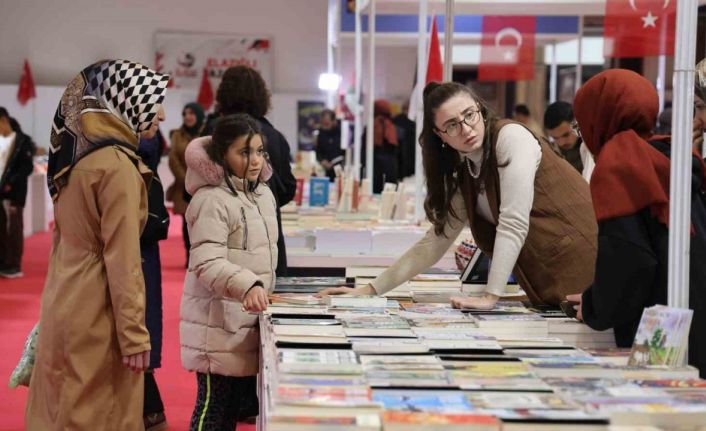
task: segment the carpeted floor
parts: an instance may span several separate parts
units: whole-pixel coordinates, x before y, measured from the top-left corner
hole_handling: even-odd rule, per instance
[[[0,279],[0,347],[0,414],[0,431],[18,431],[24,429],[24,413],[28,389],[24,387],[12,390],[7,387],[8,379],[18,360],[27,334],[38,319],[40,297],[47,269],[51,238],[48,232],[34,235],[26,239],[23,260],[24,278],[12,280]],[[181,235],[181,218],[172,216],[168,239],[160,243],[162,264],[164,323],[162,366],[155,374],[163,399],[170,430],[179,431],[187,430],[196,395],[195,376],[182,368],[180,361],[178,324],[179,320],[179,307],[185,270],[184,265],[185,257]],[[238,424],[238,431],[251,431],[256,428],[252,425]]]

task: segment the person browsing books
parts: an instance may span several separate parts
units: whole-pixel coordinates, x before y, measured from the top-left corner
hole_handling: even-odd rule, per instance
[[[389,268],[369,285],[351,290],[343,288],[327,289],[322,294],[352,293],[357,294],[382,294],[405,282],[436,263],[448,250],[465,225],[469,225],[479,248],[493,258],[486,291],[482,297],[455,298],[453,302],[456,307],[492,308],[504,291],[509,275],[513,274],[532,302],[536,304],[557,304],[569,293],[582,292],[592,281],[596,250],[597,225],[592,210],[588,185],[574,168],[550,149],[547,142],[520,124],[497,118],[486,104],[468,87],[457,83],[429,83],[424,90],[424,125],[420,140],[428,192],[425,201],[425,211],[433,226],[426,235]]]
[[[193,196],[185,214],[192,245],[181,305],[180,339],[182,364],[187,370],[196,371],[198,394],[190,425],[191,430],[233,430],[248,394],[253,394],[258,370],[259,333],[257,312],[264,311],[268,305],[267,293],[273,290],[278,256],[277,244],[278,234],[275,197],[266,182],[271,173],[266,167],[266,148],[258,121],[246,113],[221,117],[215,124],[213,135],[196,139],[188,145],[185,157],[188,168],[185,183],[187,191]]]
[[[597,259],[593,284],[583,294],[570,295],[567,299],[578,302],[578,318],[596,330],[613,329],[618,347],[630,347],[633,342],[644,308],[667,302],[670,153],[670,137],[652,135],[658,111],[659,99],[653,84],[633,71],[615,69],[603,72],[590,79],[576,94],[574,110],[583,139],[596,160],[590,188],[599,228]],[[692,174],[689,300],[694,313],[689,343],[689,363],[698,367],[702,378],[706,376],[706,344],[701,333],[706,326],[706,295],[702,292],[706,281],[706,268],[702,263],[706,257],[706,180],[703,161],[696,153],[692,160]]]

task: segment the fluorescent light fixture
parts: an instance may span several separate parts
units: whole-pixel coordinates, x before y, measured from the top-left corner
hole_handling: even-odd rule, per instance
[[[341,80],[341,76],[337,74],[333,73],[322,73],[319,77],[318,86],[320,90],[329,91],[334,91],[338,90]]]

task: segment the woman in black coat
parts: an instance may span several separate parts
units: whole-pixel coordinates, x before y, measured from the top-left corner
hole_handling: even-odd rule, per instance
[[[148,218],[140,239],[140,246],[142,261],[142,269],[145,282],[146,306],[145,321],[150,337],[151,348],[149,369],[145,373],[145,393],[143,413],[146,430],[165,422],[164,407],[154,375],[154,370],[161,367],[162,335],[163,322],[162,303],[161,262],[158,242],[167,238],[169,223],[169,215],[164,203],[164,190],[158,175],[157,170],[161,157],[162,135],[158,132],[156,136],[152,138],[141,137],[137,153],[154,174],[148,190]]]

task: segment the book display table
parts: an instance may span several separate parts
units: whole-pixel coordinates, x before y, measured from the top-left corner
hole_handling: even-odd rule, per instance
[[[611,349],[606,336],[562,315],[560,311],[536,310],[519,302],[502,302],[491,312],[452,309],[448,304],[388,300],[382,308],[378,297],[358,297],[337,308],[309,294],[277,293],[270,308],[260,316],[261,352],[259,384],[260,412],[257,430],[432,430],[607,430],[616,425],[649,425],[659,429],[693,429],[706,423],[706,383],[694,368],[627,367],[630,351]],[[289,280],[288,285],[311,283],[312,293],[326,286],[325,279]]]

